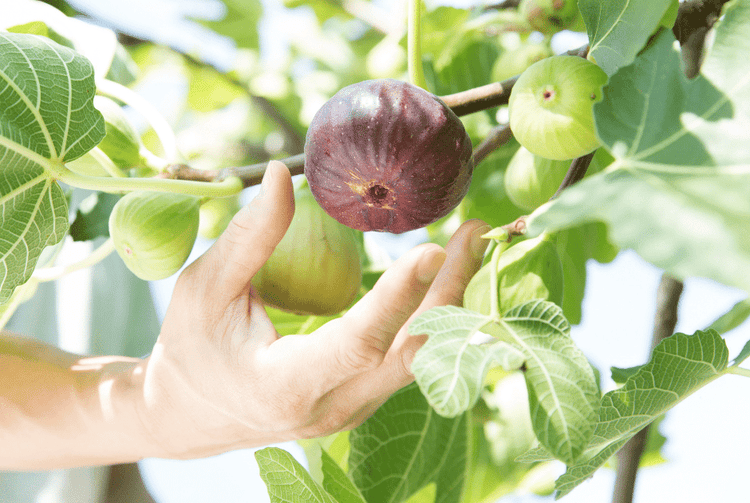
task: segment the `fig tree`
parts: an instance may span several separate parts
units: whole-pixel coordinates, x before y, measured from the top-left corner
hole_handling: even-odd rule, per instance
[[[362,274],[357,242],[357,232],[339,223],[324,212],[307,188],[295,192],[295,213],[289,228],[269,259],[251,281],[263,301],[275,307],[298,314],[329,315],[336,314],[349,306],[359,291],[362,279]]]
[[[500,315],[516,306],[535,299],[544,299],[561,306],[563,294],[563,274],[562,265],[555,242],[547,233],[536,237],[522,241],[511,247],[500,255],[495,273],[498,278],[498,301]],[[491,313],[490,279],[492,272],[492,263],[488,263],[477,272],[468,284],[464,294],[464,308],[487,315]]]
[[[382,231],[400,233],[426,226],[444,216],[459,204],[468,191],[473,169],[471,141],[461,121],[440,99],[416,86],[396,80],[384,79],[365,81],[345,87],[333,96],[315,115],[308,129],[305,146],[305,173],[314,197],[327,213],[346,226],[363,231]]]
[[[511,159],[505,172],[504,183],[506,193],[511,201],[520,208],[528,211],[532,211],[546,202],[555,194],[566,174],[572,162],[565,160],[550,160],[534,154],[521,146]]]
[[[570,27],[576,22],[579,15],[577,0],[522,0],[519,7],[522,16],[526,19],[533,29],[544,34],[553,34]]]
[[[145,280],[159,280],[170,276],[179,270],[188,258],[196,239],[199,225],[199,200],[195,197],[187,195],[142,191],[136,191],[123,196],[115,205],[109,219],[109,230],[116,250],[128,268],[138,277]]]
[[[571,159],[587,154],[601,145],[596,135],[593,114],[593,105],[601,99],[602,86],[607,82],[607,74],[591,61],[575,56],[560,55],[544,59],[530,66],[519,78],[512,90],[509,100],[510,127],[519,143],[533,153],[549,159],[560,160]]]

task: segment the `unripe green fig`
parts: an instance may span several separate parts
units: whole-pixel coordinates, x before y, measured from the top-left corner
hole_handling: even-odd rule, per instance
[[[211,199],[203,203],[200,207],[200,212],[199,235],[204,238],[209,239],[216,239],[224,231],[235,214],[239,211],[241,207],[238,195]]]
[[[295,191],[295,213],[289,228],[269,259],[254,277],[252,283],[261,298],[268,304],[283,310],[299,314],[322,315],[333,315],[347,308],[359,292],[362,280],[362,272],[357,243],[357,232],[341,224],[328,215],[317,203],[308,188]]]
[[[519,10],[524,17],[534,30],[538,31],[544,34],[553,34],[570,27],[575,23],[579,15],[577,3],[577,0],[522,0],[519,6]]]
[[[492,73],[492,79],[496,81],[502,81],[520,74],[524,72],[529,66],[541,60],[554,55],[553,51],[548,44],[536,42],[528,42],[513,50],[504,51],[493,66]]]
[[[145,280],[159,280],[170,276],[179,270],[188,258],[196,239],[199,225],[199,202],[197,198],[188,195],[140,191],[136,191],[123,196],[115,205],[109,219],[109,230],[116,250],[128,268],[138,277]]]
[[[532,211],[546,202],[556,193],[570,166],[571,162],[567,160],[550,160],[534,154],[521,146],[511,159],[505,172],[504,179],[504,186],[509,199],[518,207],[528,211]]]
[[[500,255],[497,265],[499,314],[502,314],[516,306],[535,299],[543,299],[561,306],[563,295],[563,270],[556,244],[550,236],[546,233],[537,237],[525,240],[511,247]],[[465,291],[463,305],[467,309],[487,315],[491,314],[491,286],[492,263],[490,262],[481,268],[470,281]]]
[[[607,81],[607,74],[594,63],[576,56],[561,55],[544,59],[530,66],[519,78],[512,90],[509,100],[509,116],[511,129],[518,142],[533,153],[549,159],[559,160],[572,159],[589,153],[600,145],[595,129],[592,106],[602,98],[602,87]]]
[[[106,135],[98,146],[118,167],[128,169],[136,166],[141,163],[141,157],[140,150],[142,145],[140,137],[121,107],[111,99],[97,95],[94,99],[94,105],[104,116]]]

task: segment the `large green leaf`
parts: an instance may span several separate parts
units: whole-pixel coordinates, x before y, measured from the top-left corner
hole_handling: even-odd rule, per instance
[[[699,331],[691,336],[679,333],[665,340],[655,348],[650,362],[629,378],[622,388],[609,392],[602,398],[598,421],[589,446],[579,461],[569,466],[567,472],[557,480],[558,497],[565,495],[587,478],[602,465],[634,435],[693,392],[719,377],[727,367],[728,353],[726,345],[717,332],[711,330],[704,332]]]
[[[255,456],[260,470],[260,475],[267,487],[271,503],[338,503],[336,499],[323,489],[291,454],[281,448],[270,447],[255,452]]]
[[[0,303],[8,300],[14,288],[29,279],[43,247],[60,242],[68,227],[67,202],[60,187],[51,176],[49,169],[81,156],[96,145],[104,136],[104,121],[93,105],[95,90],[93,68],[87,60],[73,51],[40,36],[0,32],[0,152],[0,292]]]
[[[436,503],[457,503],[460,499],[467,457],[467,419],[465,414],[455,418],[445,418],[438,415],[429,405],[416,384],[412,384],[395,393],[371,418],[350,433],[349,474],[368,502],[389,503],[401,502],[433,481],[436,485]]]
[[[532,424],[536,435],[542,445],[557,458],[567,463],[574,461],[581,453],[590,439],[597,416],[600,394],[592,368],[587,359],[570,338],[570,327],[560,308],[553,303],[538,300],[528,302],[512,309],[505,314],[499,324],[504,339],[518,347],[526,358],[524,373],[528,390]]]
[[[479,397],[488,368],[493,364],[501,364],[508,370],[519,369],[526,358],[518,349],[506,343],[492,339],[492,343],[472,344],[472,338],[476,335],[482,335],[482,328],[492,322],[492,318],[472,311],[453,306],[446,306],[431,309],[422,314],[409,325],[409,332],[413,334],[426,334],[430,336],[422,348],[416,354],[412,364],[412,371],[420,388],[430,404],[440,414],[447,417],[454,417],[464,412],[474,405]]]
[[[321,455],[323,479],[323,486],[325,490],[335,498],[338,503],[365,503],[365,501],[357,488],[352,481],[331,456],[325,450],[321,450]]]
[[[613,74],[617,69],[631,63],[657,28],[662,17],[671,4],[671,0],[579,0],[578,6],[586,25],[590,43],[590,54],[601,68],[609,75]]]
[[[717,30],[716,39],[700,76],[688,82],[682,74],[679,56],[673,47],[674,38],[670,32],[663,32],[637,60],[611,77],[603,101],[594,106],[598,133],[617,160],[603,173],[586,179],[565,191],[559,199],[540,208],[529,218],[530,233],[565,228],[584,221],[601,220],[607,222],[611,239],[620,247],[633,249],[645,259],[678,277],[701,276],[750,291],[750,150],[738,146],[750,143],[750,67],[750,37],[746,36],[750,21],[750,1],[743,0],[731,4]]]

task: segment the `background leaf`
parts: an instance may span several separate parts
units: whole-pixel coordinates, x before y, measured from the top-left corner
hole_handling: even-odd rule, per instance
[[[738,60],[735,53],[750,52],[750,38],[745,36],[750,20],[750,1],[738,1],[730,5],[717,31],[714,45],[701,75],[689,81],[682,75],[680,58],[673,48],[672,32],[664,31],[633,65],[624,68],[611,77],[603,101],[595,105],[597,131],[617,160],[606,172],[586,179],[563,193],[559,199],[540,208],[530,218],[530,232],[563,228],[581,222],[599,220],[607,222],[611,239],[620,247],[633,249],[646,260],[678,277],[701,276],[750,291],[750,151],[735,146],[750,143],[750,100],[745,99],[750,91],[750,59]]]
[[[565,495],[587,478],[639,431],[687,396],[720,376],[727,366],[728,351],[725,343],[715,331],[697,332],[691,336],[679,333],[665,340],[655,348],[650,362],[629,378],[623,387],[608,393],[602,397],[599,419],[585,455],[577,462],[569,467],[565,474],[558,479],[556,486],[559,496]]]
[[[267,486],[271,503],[338,503],[335,499],[321,487],[293,456],[285,450],[274,447],[269,447],[255,452],[255,456],[260,470],[260,475]]]
[[[368,502],[391,503],[402,502],[432,481],[436,484],[436,503],[454,503],[460,500],[467,454],[467,419],[465,414],[455,418],[442,418],[431,408],[415,383],[396,392],[370,419],[350,433],[349,474]]]
[[[325,450],[321,450],[322,467],[323,477],[323,486],[326,491],[333,496],[338,503],[365,503],[365,501],[357,488],[352,481],[331,456]]]
[[[578,6],[586,25],[590,43],[590,54],[601,68],[609,75],[613,74],[618,68],[630,64],[657,28],[662,17],[671,4],[671,0],[578,0]]]

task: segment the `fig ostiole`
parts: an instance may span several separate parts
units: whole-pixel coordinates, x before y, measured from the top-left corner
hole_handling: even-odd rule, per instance
[[[545,34],[553,34],[565,29],[569,28],[575,24],[579,16],[577,0],[522,0],[519,6],[519,10],[523,16],[531,26],[535,30]]]
[[[511,159],[504,174],[504,185],[507,196],[516,206],[527,211],[532,211],[546,202],[554,195],[564,178],[570,166],[571,162],[567,160],[555,160],[547,159],[529,152],[526,148],[520,147]]]
[[[308,129],[305,146],[305,175],[316,200],[327,213],[346,226],[363,231],[381,231],[400,233],[426,226],[446,215],[459,204],[468,191],[473,169],[471,141],[460,119],[436,96],[418,87],[396,80],[384,79],[365,81],[345,87],[333,96],[315,115]]]
[[[295,213],[289,228],[269,259],[254,277],[251,283],[264,302],[274,307],[297,314],[318,315],[333,315],[349,307],[359,292],[362,280],[361,262],[358,250],[358,233],[334,220],[319,206],[307,188],[295,190]]]
[[[109,229],[115,248],[125,264],[135,275],[144,280],[157,280],[166,278],[177,272],[185,263],[194,245],[197,236],[199,223],[199,199],[193,196],[145,191],[136,191],[125,195],[115,205],[109,219]]]
[[[576,56],[561,55],[544,59],[532,65],[523,72],[514,86],[509,99],[509,116],[511,129],[518,142],[531,152],[547,159],[560,160],[574,159],[592,151],[600,145],[595,129],[592,105],[601,100],[603,86],[607,81],[607,74],[593,62]]]
[[[498,311],[501,315],[516,306],[535,299],[543,299],[561,306],[563,295],[563,269],[554,238],[544,232],[542,235],[522,241],[510,247],[500,255],[496,265],[497,269],[493,272],[493,262],[486,264],[476,273],[467,286],[464,295],[463,304],[465,308],[489,316],[492,312],[491,274],[495,274],[497,278],[497,289]]]

